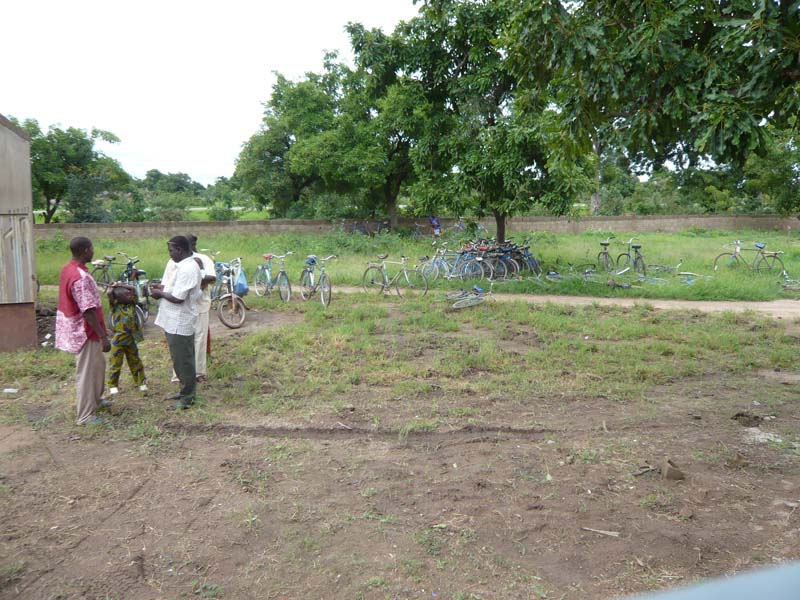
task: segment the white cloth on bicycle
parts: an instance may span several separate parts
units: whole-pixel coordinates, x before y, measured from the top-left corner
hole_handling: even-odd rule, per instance
[[[198,315],[197,301],[201,294],[200,289],[201,274],[199,266],[190,255],[176,264],[174,271],[168,267],[165,271],[166,278],[162,280],[164,292],[185,301],[181,303],[174,303],[165,299],[161,299],[155,324],[160,327],[167,333],[185,336],[193,335]]]

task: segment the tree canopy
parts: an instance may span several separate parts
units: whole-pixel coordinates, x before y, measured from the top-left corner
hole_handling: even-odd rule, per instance
[[[662,164],[669,159],[677,164],[695,161],[706,154],[718,161],[743,163],[751,152],[763,152],[769,145],[767,123],[781,128],[796,127],[800,106],[800,3],[796,0],[632,0],[624,3],[612,0],[544,1],[513,1],[514,13],[507,26],[503,42],[508,49],[511,66],[524,85],[535,89],[554,88],[561,110],[561,128],[565,142],[587,149],[598,128],[610,127],[628,152]]]
[[[53,125],[44,133],[36,120],[28,119],[21,123],[12,118],[15,123],[25,129],[31,137],[31,170],[34,207],[44,210],[45,223],[51,222],[57,209],[64,201],[76,219],[87,220],[96,219],[93,197],[101,191],[128,190],[132,179],[122,168],[117,161],[106,156],[94,147],[98,140],[114,143],[120,141],[112,133],[94,128],[90,132],[72,127],[64,129]]]

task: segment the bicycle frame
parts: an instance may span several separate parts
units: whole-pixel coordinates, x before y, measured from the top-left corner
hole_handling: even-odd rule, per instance
[[[387,261],[388,254],[378,255],[381,263],[369,262],[362,279],[362,286],[365,291],[379,288],[381,293],[394,289],[398,296],[411,295],[426,295],[428,288],[427,278],[421,271],[415,268],[409,268],[408,263],[409,257],[402,256],[399,261]],[[387,265],[399,265],[400,269],[391,277]]]
[[[247,307],[242,298],[235,293],[234,286],[241,271],[241,258],[234,258],[229,262],[215,261],[216,281],[211,291],[212,306],[216,306],[220,321],[229,328],[239,328],[245,323]]]
[[[758,242],[754,242],[755,248],[753,249],[749,248],[743,249],[741,240],[735,240],[733,252],[726,252],[722,253],[715,258],[713,268],[716,272],[722,264],[726,261],[728,266],[734,266],[740,262],[746,266],[749,270],[768,273],[777,269],[781,275],[785,275],[786,271],[782,260],[779,255],[783,253],[782,251],[765,251],[766,244]],[[743,252],[746,251],[755,252],[752,262],[747,260]]]
[[[638,238],[633,237],[627,243],[627,250],[618,256],[616,262],[616,266],[619,275],[620,274],[631,268],[636,272],[642,275],[646,275],[646,269],[644,257],[640,250],[641,244],[633,244]]]
[[[337,255],[331,255],[325,258],[319,258],[315,255],[308,255],[306,261],[306,265],[301,274],[301,296],[304,300],[308,300],[312,295],[318,291],[320,292],[320,299],[325,308],[330,304],[331,294],[330,280],[326,273],[325,263],[330,260],[336,259]],[[317,278],[317,266],[319,266],[319,275]]]
[[[284,255],[275,255],[270,253],[262,255],[266,262],[258,265],[254,273],[253,280],[253,287],[258,296],[269,295],[276,286],[280,287],[279,283],[282,277],[285,278],[284,283],[284,287],[289,287],[288,278],[285,266],[286,258],[294,253],[288,250]],[[276,274],[273,268],[273,259],[277,259],[281,261],[280,269]],[[290,289],[288,293],[281,289],[281,297],[284,301],[288,301],[290,293]]]

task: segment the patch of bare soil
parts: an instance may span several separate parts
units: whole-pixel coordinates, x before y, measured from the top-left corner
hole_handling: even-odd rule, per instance
[[[339,413],[304,423],[192,425],[178,419],[161,424],[162,436],[149,442],[99,441],[72,432],[46,433],[19,427],[0,427],[0,482],[4,488],[0,535],[0,565],[20,566],[0,587],[2,598],[388,598],[608,598],[796,558],[800,544],[800,479],[797,457],[772,438],[756,439],[747,431],[783,432],[800,430],[800,410],[795,402],[776,411],[741,395],[741,382],[768,394],[773,383],[762,381],[689,380],[653,390],[647,404],[623,407],[601,399],[531,398],[530,416],[497,413],[492,420],[505,425],[408,432],[406,438]],[[526,425],[532,414],[542,427]]]
[[[476,410],[482,425],[441,427],[435,431],[390,429],[392,406],[369,406],[369,389],[336,412],[304,415],[295,419],[234,420],[208,425],[177,415],[158,425],[159,431],[132,441],[113,433],[94,438],[88,430],[40,430],[19,426],[0,426],[0,598],[66,599],[243,598],[552,598],[597,600],[676,585],[800,557],[800,450],[791,443],[800,433],[797,376],[765,371],[740,377],[684,379],[653,389],[637,404],[572,393],[535,395],[509,404],[465,390],[460,397],[445,397],[431,375],[429,389],[409,401],[441,410]],[[252,310],[242,330],[228,330],[212,317],[212,337],[238,335],[299,317]],[[503,334],[512,347],[525,351],[516,331]],[[420,347],[420,366],[432,348]]]

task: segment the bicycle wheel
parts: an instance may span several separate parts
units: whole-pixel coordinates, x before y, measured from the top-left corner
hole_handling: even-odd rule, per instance
[[[452,306],[453,309],[460,309],[484,303],[486,300],[486,296],[482,295],[472,295],[472,296],[456,301]]]
[[[597,257],[597,264],[602,270],[609,271],[615,268],[615,265],[613,259],[609,253],[605,252],[600,252]]]
[[[322,273],[319,279],[318,286],[321,301],[324,307],[326,307],[330,304],[332,291],[330,279],[327,273]]]
[[[617,257],[616,262],[616,266],[617,270],[624,269],[630,267],[632,262],[631,255],[628,253],[622,253]]]
[[[289,302],[292,293],[291,286],[287,273],[284,271],[280,271],[277,277],[277,282],[276,282],[281,300],[284,302]]]
[[[148,319],[148,315],[145,311],[140,305],[136,304],[135,307],[136,320],[140,330],[143,330],[144,326]]]
[[[642,256],[636,256],[633,263],[633,268],[635,272],[643,276],[647,275],[646,274],[646,267]]]
[[[309,299],[315,290],[313,272],[308,269],[304,269],[301,275],[300,284],[301,282],[301,296],[304,301]]]
[[[464,290],[453,290],[445,293],[445,299],[452,302],[463,299],[469,296],[471,292]]]
[[[740,262],[738,258],[735,254],[731,253],[723,253],[715,257],[713,267],[714,271],[716,271],[720,268],[736,268],[740,267]]]
[[[499,280],[506,279],[508,274],[507,265],[502,261],[498,259],[490,261],[489,265],[490,264],[492,268],[491,279],[495,280]]]
[[[270,291],[269,285],[270,281],[270,274],[265,265],[258,265],[254,274],[253,286],[257,295],[262,296],[268,295]]]
[[[481,280],[485,276],[485,272],[483,264],[484,261],[480,261],[473,259],[465,262],[459,272],[459,277],[462,279],[472,279]]]
[[[770,273],[785,274],[785,268],[782,259],[776,255],[761,255],[755,266],[756,270],[760,273]]]
[[[517,277],[521,271],[521,267],[515,258],[507,257],[502,259],[502,261],[505,265],[507,270],[507,275],[513,277]]]
[[[385,288],[385,283],[383,269],[376,265],[370,265],[365,271],[362,277],[362,287],[365,292],[375,292],[382,293]]]
[[[235,295],[231,295],[220,300],[218,308],[218,315],[221,322],[229,328],[233,329],[240,328],[244,323],[246,316],[246,308],[242,299]]]
[[[438,278],[439,274],[439,270],[435,260],[431,260],[429,259],[420,264],[419,267],[420,271],[425,275],[429,282],[433,282]]]
[[[108,286],[112,282],[110,276],[109,271],[105,268],[101,267],[97,267],[92,270],[91,274],[98,286],[104,288]]]
[[[396,281],[396,290],[399,296],[404,297],[420,297],[426,295],[428,288],[428,282],[424,275],[419,270],[403,269]]]

